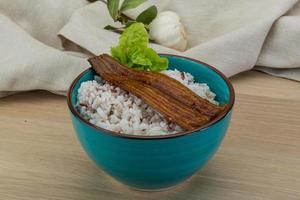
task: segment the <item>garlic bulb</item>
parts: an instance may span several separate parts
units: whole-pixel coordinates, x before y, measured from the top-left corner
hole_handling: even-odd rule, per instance
[[[159,44],[179,51],[183,51],[186,49],[187,45],[187,40],[186,33],[183,26],[180,21],[180,18],[177,13],[170,11],[164,11],[159,14],[152,22],[149,27],[150,31],[149,30],[150,38]]]

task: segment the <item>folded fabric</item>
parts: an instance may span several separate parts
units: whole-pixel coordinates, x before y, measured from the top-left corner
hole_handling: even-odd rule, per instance
[[[45,0],[36,1],[28,0],[22,0],[6,1],[0,0],[0,7],[0,40],[0,96],[4,96],[14,92],[40,89],[53,91],[60,94],[64,94],[68,88],[71,82],[78,73],[88,67],[86,60],[84,55],[73,52],[68,52],[62,49],[60,40],[57,34],[59,30],[67,21],[74,10],[86,4],[84,1],[77,1],[77,0],[57,2]]]
[[[105,25],[114,23],[109,16],[106,6],[103,2],[99,1],[90,4],[84,0],[73,0],[63,1],[41,0],[37,1],[29,0],[0,0],[0,96],[13,92],[40,89],[48,90],[64,94],[73,79],[82,71],[89,66],[85,59],[90,55],[109,52],[111,46],[117,45],[119,35],[103,29]],[[151,44],[151,47],[161,53],[169,53],[182,55],[200,60],[215,66],[229,76],[254,68],[275,75],[300,81],[300,20],[300,3],[296,0],[287,0],[283,1],[271,0],[249,1],[231,0],[221,1],[217,0],[185,1],[177,0],[155,1],[148,1],[136,10],[130,10],[125,14],[131,17],[136,17],[141,10],[151,4],[157,4],[159,11],[171,10],[178,13],[188,33],[188,49],[182,53],[157,44]]]

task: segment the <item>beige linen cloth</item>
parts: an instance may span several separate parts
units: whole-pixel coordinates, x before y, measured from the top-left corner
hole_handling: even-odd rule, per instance
[[[91,55],[109,52],[111,46],[117,45],[118,34],[104,30],[103,26],[113,23],[109,16],[104,3],[99,1],[92,3],[82,0],[0,0],[0,96],[4,96],[14,92],[39,89],[47,90],[64,95],[72,80],[81,72],[90,66],[85,59]],[[150,45],[159,52],[178,54],[201,60],[215,66],[228,76],[254,68],[278,76],[300,81],[300,3],[296,0],[183,0],[151,0],[134,10],[127,12],[128,16],[135,17],[144,8],[152,4],[158,5],[159,11],[170,10],[177,12],[180,16],[188,34],[188,49],[184,52],[180,52],[155,44]]]

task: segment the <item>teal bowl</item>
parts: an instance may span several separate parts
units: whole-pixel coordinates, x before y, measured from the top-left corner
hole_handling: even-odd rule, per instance
[[[68,105],[73,125],[81,144],[88,155],[102,170],[120,182],[132,188],[144,190],[160,190],[174,186],[186,180],[204,166],[215,153],[220,145],[227,130],[231,117],[235,97],[233,87],[227,78],[219,71],[207,64],[189,58],[172,55],[162,54],[160,55],[169,59],[169,68],[191,73],[197,82],[207,83],[212,91],[217,95],[216,100],[222,104],[227,103],[228,105],[225,111],[216,118],[206,125],[194,131],[160,136],[137,136],[121,134],[100,128],[90,123],[81,117],[75,106],[77,102],[77,92],[82,82],[94,79],[95,72],[90,68],[80,74],[73,82],[68,93]]]

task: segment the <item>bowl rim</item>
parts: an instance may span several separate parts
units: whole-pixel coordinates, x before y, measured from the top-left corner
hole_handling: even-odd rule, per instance
[[[161,139],[169,139],[183,136],[198,132],[206,129],[210,127],[220,121],[232,110],[235,100],[235,93],[232,85],[229,79],[221,72],[213,66],[201,61],[195,59],[177,55],[164,53],[158,54],[162,56],[174,57],[182,59],[189,60],[202,65],[212,70],[220,76],[225,82],[229,89],[230,97],[228,105],[224,111],[215,118],[208,123],[194,130],[190,131],[183,131],[172,134],[162,135],[151,135],[153,136],[138,135],[124,134],[109,130],[102,128],[91,123],[83,118],[73,105],[71,101],[71,95],[73,91],[76,84],[81,77],[89,71],[92,70],[92,67],[89,68],[80,73],[72,82],[68,90],[67,97],[67,101],[68,107],[72,114],[79,120],[92,128],[96,129],[97,131],[101,131],[101,133],[105,133],[113,136],[130,139],[152,140]]]

